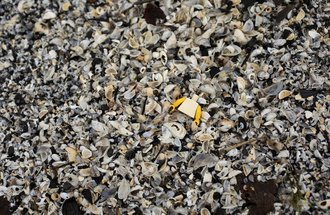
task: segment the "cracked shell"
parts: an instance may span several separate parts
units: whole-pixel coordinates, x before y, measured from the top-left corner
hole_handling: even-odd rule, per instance
[[[176,122],[169,122],[171,123],[166,123],[165,122],[164,127],[168,129],[173,136],[173,137],[181,139],[183,139],[187,133],[186,129],[180,124]]]

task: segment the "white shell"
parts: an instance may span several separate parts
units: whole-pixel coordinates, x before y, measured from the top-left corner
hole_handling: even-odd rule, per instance
[[[313,113],[310,111],[305,111],[305,115],[306,119],[312,118],[313,117]]]
[[[170,92],[177,86],[173,84],[169,84],[171,85],[167,85],[164,89],[164,92],[166,96],[167,100],[171,102],[172,100],[171,95],[170,97]]]
[[[225,56],[235,56],[241,53],[241,48],[239,46],[235,45],[231,44],[233,45],[230,45],[224,48],[222,52],[222,55]]]
[[[234,37],[235,41],[239,43],[244,45],[245,44],[249,41],[248,40],[243,32],[239,29],[235,29],[233,37]]]
[[[254,25],[252,20],[250,19],[248,19],[245,23],[242,29],[243,32],[249,32],[253,30],[254,29]]]
[[[275,45],[273,46],[283,46],[286,42],[286,40],[284,39],[276,39],[273,44]]]
[[[204,183],[211,182],[212,182],[212,174],[207,171],[207,172],[204,173],[203,180]]]
[[[254,127],[259,128],[260,128],[261,124],[263,121],[262,117],[261,116],[258,116],[254,117],[253,123]]]
[[[142,173],[145,175],[150,177],[151,176],[152,176],[158,172],[158,164],[157,164],[150,162],[143,162],[141,165],[142,169]]]
[[[275,120],[274,125],[277,129],[279,132],[279,133],[283,133],[284,131],[285,126],[283,122],[284,121]]]
[[[244,175],[247,176],[252,172],[252,168],[248,165],[244,165],[242,166]]]
[[[106,41],[109,37],[108,35],[104,34],[99,34],[95,36],[93,44],[91,46],[94,48],[98,47],[99,45]]]
[[[125,136],[129,136],[133,134],[132,132],[122,126],[122,124],[117,121],[109,121],[109,122],[113,127],[117,129],[120,134]]]
[[[291,54],[289,53],[287,53],[283,55],[280,59],[281,62],[288,62],[291,58]]]
[[[149,114],[155,110],[156,112],[161,113],[161,107],[155,100],[148,98],[148,102],[149,101],[147,105],[145,107],[145,114]]]
[[[81,158],[83,159],[87,159],[91,157],[92,155],[92,154],[91,150],[87,149],[86,147],[82,146],[81,149],[82,150],[81,153],[82,154]]]
[[[91,168],[83,168],[85,169],[80,169],[79,174],[81,177],[89,177],[91,174]]]
[[[118,194],[118,198],[123,200],[127,199],[128,196],[130,192],[130,186],[129,182],[125,179],[124,179],[119,183]]]
[[[96,131],[102,136],[103,136],[107,135],[109,131],[108,127],[104,124],[98,121],[94,120],[93,120],[91,124],[92,128]]]
[[[166,49],[176,48],[177,44],[177,40],[175,34],[172,32],[171,36],[170,36],[165,44]]]
[[[263,22],[263,17],[259,15],[256,15],[255,22],[255,26],[257,26],[257,27],[261,25]]]
[[[210,84],[206,84],[199,87],[199,88],[201,91],[211,95],[212,99],[213,97],[214,99],[216,92],[215,88],[211,85]]]
[[[64,176],[68,179],[68,180],[73,186],[77,186],[79,183],[78,177],[74,174],[68,174]]]
[[[169,122],[171,123],[166,123],[165,122],[164,127],[168,129],[173,136],[174,137],[181,139],[183,139],[187,133],[186,129],[180,124],[176,122]]]
[[[47,11],[43,14],[42,19],[46,20],[51,19],[52,19],[56,18],[56,14],[53,12],[49,10],[45,10]]]
[[[236,79],[237,83],[237,85],[240,92],[241,92],[245,89],[246,85],[246,83],[245,79],[241,77],[237,77],[237,81]]]
[[[282,151],[278,154],[278,158],[286,158],[290,156],[290,152],[288,150],[284,150]]]
[[[320,36],[320,35],[317,31],[313,29],[313,30],[308,31],[308,35],[313,39],[319,38]]]

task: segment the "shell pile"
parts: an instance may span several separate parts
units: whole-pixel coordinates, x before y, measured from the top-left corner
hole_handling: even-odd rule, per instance
[[[172,214],[251,214],[265,201],[259,189],[249,201],[244,195],[252,190],[238,190],[240,179],[249,180],[249,189],[270,181],[275,183],[266,212],[277,214],[291,214],[302,212],[309,214],[328,214],[330,205],[330,31],[329,23],[330,3],[325,0],[180,0],[147,1],[133,0],[74,0],[70,1],[0,0],[0,212],[6,214],[151,214],[155,215]],[[195,94],[199,96],[198,102],[202,108],[201,125],[195,127],[192,119],[179,111],[169,114],[170,105],[182,97],[190,98]]]

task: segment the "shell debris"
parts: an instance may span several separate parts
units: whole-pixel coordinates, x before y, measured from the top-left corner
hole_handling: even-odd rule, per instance
[[[327,213],[329,209],[330,151],[329,143],[330,123],[329,107],[330,97],[329,55],[330,51],[329,20],[330,5],[326,0],[294,1],[272,0],[179,0],[150,1],[146,0],[64,1],[0,0],[0,7],[0,161],[0,214],[193,214],[260,214]],[[198,99],[179,104],[182,98],[192,98],[197,95]],[[168,113],[175,103],[177,111]],[[198,126],[194,121],[196,116],[201,122]],[[319,189],[321,183],[325,189]]]

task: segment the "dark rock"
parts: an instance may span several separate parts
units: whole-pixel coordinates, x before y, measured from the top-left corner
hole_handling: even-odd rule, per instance
[[[7,150],[8,157],[10,157],[14,156],[14,153],[15,151],[13,146],[9,146],[8,151]]]
[[[62,209],[62,214],[65,215],[80,215],[84,214],[82,213],[78,204],[75,199],[76,198],[69,198],[71,199],[67,199],[63,204]]]

